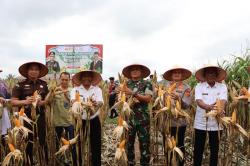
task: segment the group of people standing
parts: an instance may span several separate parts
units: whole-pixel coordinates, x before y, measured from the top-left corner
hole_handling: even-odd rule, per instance
[[[208,132],[210,149],[210,165],[212,166],[217,165],[218,160],[219,140],[219,134],[222,129],[217,122],[216,118],[212,117],[205,118],[207,112],[215,109],[216,100],[218,99],[223,101],[222,108],[224,110],[227,100],[227,86],[221,82],[226,78],[226,71],[219,67],[215,66],[208,66],[198,70],[194,75],[199,82],[195,89],[195,102],[197,106],[194,123],[195,134],[194,155],[193,165],[197,166],[201,165],[206,137],[206,133]],[[127,145],[128,165],[135,165],[135,159],[134,148],[135,136],[137,133],[141,155],[140,164],[143,165],[149,165],[150,157],[150,122],[148,105],[154,96],[153,86],[150,82],[143,79],[149,76],[150,70],[144,65],[135,64],[126,67],[123,69],[123,73],[129,80],[127,84],[128,88],[126,94],[131,95],[138,99],[139,103],[135,104],[132,108],[134,113],[129,120],[129,126],[131,127],[128,132],[128,141]],[[187,69],[179,67],[176,67],[166,71],[162,77],[168,81],[166,87],[170,87],[173,83],[177,85],[170,95],[172,100],[177,100],[181,101],[181,108],[185,110],[192,104],[192,96],[190,86],[185,81],[193,74]],[[187,123],[185,118],[179,118],[172,117],[170,134],[176,138],[177,145],[185,155],[184,140]],[[184,160],[178,162],[179,165],[184,165]]]
[[[93,166],[101,166],[101,126],[99,118],[100,109],[103,104],[102,90],[98,86],[102,78],[99,73],[91,70],[82,71],[74,75],[72,80],[76,86],[70,88],[70,83],[71,77],[69,73],[63,71],[60,75],[58,88],[64,93],[57,94],[51,101],[46,101],[46,97],[49,92],[47,83],[40,78],[45,76],[48,72],[48,68],[44,65],[38,62],[29,62],[19,66],[19,72],[26,79],[18,83],[13,89],[11,97],[10,97],[5,88],[1,86],[0,93],[0,102],[4,103],[7,99],[11,99],[11,104],[19,108],[24,107],[26,115],[32,119],[32,103],[36,100],[33,96],[34,92],[38,90],[40,97],[38,100],[36,110],[37,118],[37,131],[34,133],[29,133],[28,142],[26,149],[26,165],[34,165],[33,153],[33,148],[34,134],[38,137],[40,148],[43,152],[45,161],[48,161],[48,148],[46,144],[46,134],[45,105],[50,103],[53,107],[54,115],[53,119],[57,138],[57,148],[59,148],[59,141],[63,134],[70,139],[74,138],[74,120],[70,114],[69,109],[76,100],[76,93],[80,94],[80,99],[84,101],[91,97],[95,112],[90,115],[90,136],[91,162]],[[194,165],[201,166],[207,132],[209,137],[210,155],[210,166],[217,166],[219,145],[219,135],[222,128],[213,117],[206,118],[205,114],[215,108],[216,99],[219,99],[223,101],[222,107],[225,107],[227,100],[227,86],[221,82],[226,78],[226,71],[219,67],[215,66],[208,66],[198,70],[194,75],[199,82],[195,89],[195,102],[197,105],[194,124],[195,133],[194,154]],[[115,102],[115,93],[119,93],[119,91],[124,91],[128,96],[132,96],[138,100],[131,108],[133,111],[128,121],[129,127],[127,141],[127,147],[128,165],[135,165],[135,159],[134,146],[136,135],[138,136],[141,157],[139,162],[143,166],[150,165],[150,123],[149,104],[152,100],[155,93],[151,82],[144,79],[150,75],[150,69],[144,65],[134,64],[124,67],[122,73],[128,79],[126,89],[118,89],[113,82],[108,89],[111,96],[110,106]],[[193,74],[187,68],[176,67],[166,71],[163,75],[163,78],[169,81],[166,87],[170,86],[176,82],[176,87],[170,95],[172,100],[180,100],[182,109],[187,109],[193,101],[190,87],[185,81]],[[185,133],[187,123],[184,118],[173,118],[171,120],[171,135],[177,138],[177,146],[185,153],[184,143]],[[7,128],[10,128],[10,122],[4,119],[6,112],[2,116],[2,137],[7,134]],[[77,165],[78,161],[82,162],[82,159],[77,159],[77,151],[75,145],[71,149],[72,153],[73,165]],[[82,124],[83,134],[85,128],[87,115],[83,112],[82,117]],[[28,123],[24,123],[24,126],[33,131],[33,126]],[[185,160],[181,160],[178,165],[183,165]],[[112,112],[111,116],[116,116],[117,112]],[[114,81],[114,77],[109,80]]]

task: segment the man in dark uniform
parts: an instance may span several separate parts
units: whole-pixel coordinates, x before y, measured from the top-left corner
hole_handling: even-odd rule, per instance
[[[100,57],[98,52],[95,52],[93,56],[93,59],[91,60],[93,60],[90,65],[90,70],[93,70],[99,72],[97,73],[102,73],[102,61],[101,57]]]
[[[49,71],[49,74],[54,74],[55,77],[57,72],[58,73],[60,72],[60,68],[59,64],[55,59],[55,52],[51,51],[49,54],[49,59],[50,57],[49,61],[46,62],[46,65]]]
[[[137,134],[139,142],[140,152],[141,156],[140,161],[140,165],[144,166],[148,166],[150,161],[150,153],[149,149],[150,143],[150,118],[149,113],[148,104],[151,100],[153,93],[152,84],[148,81],[142,79],[150,75],[150,70],[146,66],[138,64],[134,64],[128,66],[124,68],[122,72],[124,76],[128,78],[127,87],[128,87],[125,91],[126,95],[131,95],[137,99],[140,103],[135,103],[132,109],[134,113],[130,116],[129,123],[130,128],[128,132],[127,150],[128,160],[128,165],[131,166],[135,165],[135,159],[134,146],[136,134]]]
[[[37,100],[37,105],[35,109],[37,117],[38,117],[37,122],[37,131],[34,132],[35,136],[38,135],[39,141],[41,148],[38,148],[45,154],[45,158],[39,160],[48,161],[45,159],[48,159],[47,152],[47,147],[45,143],[46,132],[45,115],[45,100],[44,100],[48,92],[47,82],[41,80],[40,78],[44,76],[48,73],[48,70],[46,66],[38,62],[29,62],[20,66],[19,69],[20,74],[26,78],[26,79],[20,82],[13,88],[12,95],[12,105],[20,107],[24,106],[25,110],[25,114],[31,119],[32,106],[33,108],[32,103],[36,100],[34,96],[33,95],[36,90],[39,94],[41,98]],[[26,152],[27,156],[26,165],[28,164],[30,159],[30,162],[32,166],[34,164],[33,159],[33,142],[32,144],[34,136],[33,134],[29,134],[29,141],[26,148]],[[33,130],[33,126],[29,125],[28,123],[24,123],[24,126],[30,129],[31,130]]]

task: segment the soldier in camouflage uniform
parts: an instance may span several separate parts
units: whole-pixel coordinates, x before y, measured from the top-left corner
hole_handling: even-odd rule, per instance
[[[176,83],[176,87],[174,91],[170,94],[171,96],[172,102],[170,103],[174,104],[173,100],[178,100],[181,102],[181,106],[182,110],[188,109],[191,104],[192,100],[192,98],[190,94],[191,90],[189,85],[184,82],[183,81],[187,79],[191,76],[192,72],[184,68],[176,67],[165,72],[163,76],[165,80],[169,81],[167,85],[165,86],[169,87],[170,86],[174,83]],[[184,154],[185,152],[184,144],[185,132],[187,124],[187,123],[185,118],[176,117],[172,117],[171,122],[171,127],[170,134],[175,137],[177,143],[177,147],[179,147]],[[184,160],[178,160],[179,166],[185,165],[184,164]]]
[[[129,124],[131,128],[129,129],[128,133],[127,148],[128,162],[129,166],[135,165],[135,159],[134,146],[136,135],[137,134],[139,140],[139,144],[141,156],[140,163],[143,166],[149,165],[150,157],[150,153],[149,149],[150,143],[150,119],[148,107],[148,103],[149,103],[153,94],[152,86],[150,82],[142,79],[145,78],[150,74],[150,70],[145,66],[137,64],[132,65],[128,66],[123,69],[123,75],[130,79],[127,83],[127,90],[125,91],[127,95],[131,95],[138,99],[139,103],[135,103],[131,109],[133,110],[134,114],[132,114],[129,120]]]

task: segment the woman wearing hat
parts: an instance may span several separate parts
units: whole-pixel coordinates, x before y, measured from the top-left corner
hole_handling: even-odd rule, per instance
[[[74,81],[77,85],[81,85],[73,88],[70,95],[71,97],[71,101],[74,102],[76,101],[76,93],[80,94],[81,101],[85,101],[89,98],[91,97],[94,106],[96,111],[95,113],[91,113],[90,120],[90,143],[92,156],[91,161],[93,166],[101,166],[101,126],[99,118],[100,110],[98,109],[102,106],[103,102],[102,91],[97,85],[102,79],[101,75],[98,73],[94,71],[86,70],[87,71],[82,71],[74,75],[73,78]],[[82,119],[82,123],[83,133],[85,132],[85,128],[87,116],[86,112],[83,112]],[[80,162],[82,162],[82,160],[80,157]]]
[[[150,143],[150,119],[149,115],[148,104],[151,100],[153,93],[152,84],[148,81],[142,80],[150,75],[150,70],[146,66],[138,64],[134,64],[126,67],[122,70],[123,75],[129,79],[127,83],[128,88],[124,91],[127,95],[131,95],[137,99],[138,99],[139,103],[135,103],[132,108],[134,114],[130,115],[129,124],[130,128],[128,132],[127,148],[128,162],[129,165],[135,165],[135,160],[134,145],[136,134],[137,134],[139,140],[140,152],[141,154],[140,163],[142,166],[149,165],[150,159],[150,153],[149,149]]]
[[[183,82],[183,81],[187,79],[192,75],[191,71],[188,70],[184,68],[176,67],[166,71],[163,75],[164,79],[169,81],[167,85],[165,86],[169,87],[174,84],[176,84],[176,88],[175,89],[170,95],[172,100],[179,100],[181,103],[181,108],[184,109],[188,109],[191,104],[192,96],[191,98],[190,92],[191,90],[189,85]],[[179,147],[183,153],[185,153],[184,142],[185,134],[187,123],[185,119],[186,118],[182,118],[178,117],[179,118],[172,117],[171,122],[171,131],[170,129],[171,136],[175,137],[177,143],[177,147]],[[184,160],[178,160],[179,164],[180,165],[184,165]],[[173,103],[175,102],[170,102]]]
[[[195,99],[197,106],[195,118],[194,123],[195,134],[194,155],[194,166],[202,166],[202,159],[207,132],[209,137],[210,155],[210,166],[216,166],[218,161],[219,141],[219,132],[223,129],[218,123],[215,117],[205,117],[205,114],[210,111],[215,109],[215,104],[218,99],[222,102],[222,109],[224,110],[227,100],[227,88],[225,84],[221,83],[226,77],[226,71],[219,67],[215,66],[209,66],[200,69],[195,73],[196,79],[201,82],[195,87]]]
[[[45,153],[45,158],[40,159],[43,161],[48,161],[47,147],[45,141],[46,133],[45,128],[46,130],[45,117],[45,102],[44,100],[48,92],[48,90],[47,83],[39,78],[43,77],[44,76],[48,73],[48,70],[46,66],[38,62],[29,62],[24,64],[19,67],[19,72],[22,76],[26,78],[26,79],[20,82],[13,88],[11,101],[13,106],[18,106],[20,109],[23,105],[25,109],[25,113],[30,119],[31,117],[32,103],[36,100],[33,96],[34,92],[37,91],[41,97],[42,98],[38,99],[36,110],[35,110],[37,115],[39,115],[37,121],[37,127],[38,131],[36,131],[38,135],[40,144],[42,149],[41,153]],[[26,150],[27,157],[26,164],[31,163],[32,166],[33,164],[33,138],[33,134],[29,134],[29,141],[27,145]],[[27,123],[23,123],[25,124],[23,125],[31,130],[34,127]],[[27,160],[29,159],[30,161]]]

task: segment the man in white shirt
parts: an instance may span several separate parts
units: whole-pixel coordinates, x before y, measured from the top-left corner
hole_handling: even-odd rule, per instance
[[[71,100],[72,102],[76,101],[75,95],[77,91],[78,92],[79,92],[81,100],[82,101],[87,101],[88,98],[92,97],[92,101],[96,111],[95,113],[91,113],[90,118],[90,142],[92,157],[91,161],[93,166],[101,166],[101,126],[99,118],[99,114],[100,112],[99,108],[102,106],[103,102],[102,91],[97,85],[102,79],[101,75],[99,73],[92,71],[86,70],[88,71],[83,71],[78,73],[73,76],[73,80],[80,86],[74,87],[71,92]],[[85,132],[85,128],[87,115],[85,111],[83,111],[82,119],[82,123],[83,133]],[[80,159],[80,163],[81,161],[83,159]]]
[[[209,136],[210,156],[210,166],[216,166],[218,161],[219,141],[219,134],[221,129],[222,131],[222,127],[218,122],[215,117],[205,117],[206,113],[210,111],[215,110],[215,104],[217,99],[222,100],[222,110],[224,110],[227,100],[227,88],[225,84],[219,83],[226,78],[226,71],[221,68],[214,66],[209,66],[200,69],[195,73],[196,79],[201,82],[196,86],[195,91],[195,100],[197,104],[197,108],[195,118],[194,125],[195,133],[194,156],[194,166],[201,166],[202,162],[202,159],[204,148],[206,137],[207,132]]]

